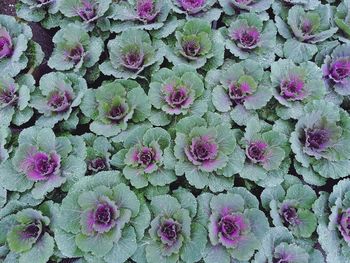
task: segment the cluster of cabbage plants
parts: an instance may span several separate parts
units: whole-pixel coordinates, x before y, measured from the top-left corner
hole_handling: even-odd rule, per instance
[[[350,0],[312,0],[18,0],[16,6],[16,16],[0,14],[0,263],[289,263],[350,263]],[[43,52],[31,27],[36,24],[42,27],[51,38],[52,50]]]

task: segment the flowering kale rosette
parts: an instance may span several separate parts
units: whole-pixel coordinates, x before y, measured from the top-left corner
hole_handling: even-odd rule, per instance
[[[219,9],[212,6],[215,4],[216,0],[170,0],[170,2],[171,6],[175,13],[181,14],[185,14],[187,19],[189,20],[193,18],[201,18],[209,22],[211,22],[215,21],[219,19],[222,11]]]
[[[141,188],[146,187],[149,183],[155,186],[164,186],[176,180],[176,176],[173,170],[169,169],[166,163],[172,160],[166,160],[167,155],[171,154],[170,150],[171,142],[171,138],[167,131],[161,128],[153,128],[149,125],[141,125],[130,131],[123,143],[123,149],[121,150],[112,157],[111,164],[123,170],[124,177],[129,180],[132,186],[136,188]]]
[[[81,107],[83,114],[87,117],[92,119],[93,121],[90,125],[90,130],[96,134],[108,137],[116,136],[122,131],[127,130],[129,122],[138,123],[146,120],[151,111],[151,105],[145,92],[136,81],[128,80],[116,80],[112,82],[104,82],[97,90],[89,89],[85,94]]]
[[[59,5],[59,0],[19,0],[16,6],[16,10],[17,16],[27,21],[38,22],[42,21],[43,25],[49,24],[52,22],[49,20],[54,20],[58,17]]]
[[[18,145],[11,159],[7,160],[0,165],[0,185],[10,191],[23,192],[30,189],[33,197],[39,199],[43,197],[48,193],[61,186],[66,183],[67,188],[85,174],[86,168],[84,160],[86,153],[84,142],[77,137],[72,136],[68,137],[56,137],[53,131],[48,128],[39,128],[34,126],[26,129],[21,132],[18,138]],[[78,151],[73,151],[73,146]]]
[[[273,13],[277,16],[279,16],[285,20],[288,16],[288,12],[291,7],[297,5],[301,6],[304,10],[314,10],[322,3],[318,0],[284,0],[280,1],[274,1],[272,4]]]
[[[88,33],[84,31],[83,27],[78,24],[69,24],[57,32],[53,38],[53,43],[55,44],[55,48],[48,62],[48,64],[51,68],[62,71],[69,70],[74,70],[75,72],[79,72],[84,75],[86,71],[86,68],[90,68],[94,66],[98,61],[101,54],[103,50],[103,41],[99,38],[94,36],[90,37]]]
[[[317,223],[316,217],[312,210],[312,206],[316,200],[317,196],[310,186],[301,184],[303,183],[296,177],[288,175],[283,183],[274,187],[265,188],[261,195],[262,204],[265,210],[269,212],[275,226],[284,226],[289,229],[292,234],[297,238],[310,238],[316,229]]]
[[[123,183],[121,175],[116,171],[111,171],[107,172],[101,172],[93,176],[85,177],[72,187],[65,198],[63,199],[58,218],[58,226],[55,230],[55,239],[58,247],[64,256],[74,258],[83,256],[87,262],[126,262],[135,252],[137,248],[137,241],[142,239],[144,232],[150,221],[150,213],[147,207],[144,203],[140,202],[135,194],[128,186]]]
[[[0,115],[1,125],[8,127],[12,123],[19,126],[29,121],[33,114],[33,111],[29,104],[30,97],[35,88],[35,81],[32,75],[27,74],[17,77],[16,80],[9,77],[0,76]]]
[[[303,242],[299,240],[295,240],[292,235],[287,228],[283,227],[274,227],[266,234],[262,242],[262,247],[257,253],[254,258],[254,263],[280,263],[284,262],[289,263],[317,263],[324,262],[324,258],[320,251],[313,248],[313,244],[308,244],[307,242]]]
[[[334,186],[333,190],[330,194],[325,192],[321,192],[319,197],[314,206],[315,213],[318,218],[318,223],[317,232],[319,236],[319,241],[326,254],[327,262],[342,263],[349,263],[350,261],[350,207],[350,183],[349,179],[345,179],[338,182],[338,184]]]
[[[8,75],[10,77],[15,77],[19,72],[27,67],[36,66],[40,64],[43,58],[43,55],[40,47],[38,44],[31,40],[32,36],[32,32],[30,27],[26,24],[18,23],[15,18],[10,16],[4,15],[0,15],[0,71],[2,76]]]
[[[21,210],[19,206],[17,209],[11,209],[3,213],[5,216],[0,219],[0,225],[1,229],[0,238],[0,244],[3,249],[2,258],[4,258],[4,262],[32,262],[33,258],[35,258],[35,262],[42,263],[46,263],[54,253],[55,242],[49,228],[54,226],[54,218],[56,215],[59,206],[51,201],[48,201],[43,203],[36,209],[26,207]]]
[[[96,26],[101,29],[104,29],[104,19],[111,4],[113,0],[59,0],[59,11],[66,17],[68,21],[62,21],[65,22],[76,22],[81,24],[86,30],[90,31],[94,30]]]
[[[102,136],[97,136],[91,133],[84,133],[83,137],[86,144],[87,155],[86,159],[87,171],[89,175],[94,174],[103,171],[110,170],[110,160],[112,153],[114,149],[112,145],[108,140],[108,139]]]
[[[334,18],[336,24],[341,31],[344,32],[347,37],[350,37],[350,1],[348,0],[344,0],[339,3],[335,16],[335,20]]]
[[[290,159],[288,157],[290,149],[287,143],[288,141],[286,135],[280,131],[275,127],[270,125],[264,121],[253,118],[247,122],[244,135],[239,141],[240,146],[245,150],[245,155],[244,167],[239,173],[242,178],[250,180],[263,187],[270,186],[274,186],[279,184],[283,181],[283,177],[288,171],[290,163]]]
[[[338,100],[340,105],[342,100],[342,96],[350,96],[350,44],[344,44],[335,48],[331,54],[326,56],[324,63],[322,67],[324,80],[328,89],[327,91],[331,93],[331,94],[335,92],[340,98]]]
[[[161,262],[185,262],[189,263],[198,262],[202,257],[202,253],[207,242],[207,233],[205,227],[199,223],[197,216],[197,201],[193,194],[184,189],[180,188],[169,195],[160,195],[152,198],[150,205],[150,210],[152,214],[152,219],[148,233],[145,237],[146,246],[145,251],[146,263]],[[132,258],[138,262],[143,262],[143,260],[136,258]]]
[[[223,41],[218,31],[213,31],[210,24],[207,20],[198,18],[187,21],[184,25],[180,25],[175,33],[175,38],[167,37],[167,44],[165,47],[165,57],[175,65],[182,64],[187,64],[197,69],[201,68],[205,70],[214,69],[222,65],[224,60],[224,50]]]
[[[207,100],[205,97],[204,85],[201,76],[192,67],[185,65],[177,65],[179,66],[174,66],[172,70],[165,68],[161,69],[153,75],[148,94],[151,103],[155,110],[153,110],[149,119],[154,125],[161,126],[168,125],[172,120],[178,116],[195,115],[201,117],[206,113],[208,108],[207,104]]]
[[[271,5],[273,2],[273,0],[218,0],[218,1],[222,7],[224,12],[229,16],[246,12],[256,13],[260,13],[269,9]],[[307,1],[309,0],[304,0]]]
[[[216,84],[212,92],[212,102],[216,110],[220,112],[229,112],[232,119],[235,122],[239,125],[245,125],[250,118],[257,117],[255,110],[263,108],[272,97],[272,91],[268,72],[265,72],[260,64],[250,59],[229,66],[219,71],[210,73],[213,74],[218,81],[211,82]]]
[[[40,126],[53,128],[58,122],[63,121],[63,125],[65,125],[67,129],[74,129],[80,120],[77,118],[78,109],[76,109],[80,104],[83,96],[87,88],[86,80],[76,74],[70,73],[52,72],[41,77],[39,87],[32,93],[30,104],[41,114],[40,118],[35,123]]]
[[[314,100],[323,99],[326,93],[325,85],[322,79],[322,74],[320,68],[312,62],[304,62],[297,66],[291,59],[281,59],[271,64],[271,80],[274,92],[275,99],[279,102],[280,106],[277,106],[276,111],[279,117],[283,119],[287,119],[291,118],[296,119],[300,118],[303,114],[303,108],[305,104]]]
[[[149,34],[142,30],[131,29],[133,30],[124,31],[114,39],[108,42],[109,57],[110,59],[100,65],[101,72],[105,75],[111,75],[117,78],[130,79],[128,78],[134,79],[142,76],[145,74],[145,70],[152,66],[152,70],[156,70],[163,61],[163,52],[160,48],[160,43],[158,40],[152,41]]]
[[[315,10],[309,11],[305,11],[301,6],[297,5],[291,8],[288,13],[288,17],[283,20],[281,17],[275,16],[276,24],[279,33],[286,41],[283,46],[284,57],[291,59],[293,62],[298,63],[304,62],[309,60],[318,52],[317,43],[327,40],[337,32],[337,28],[332,26],[331,7],[328,5],[319,5]]]
[[[295,155],[295,159],[294,166],[297,172],[303,176],[303,178],[307,183],[315,185],[324,185],[327,178],[337,179],[348,176],[348,171],[350,167],[350,129],[350,117],[344,110],[331,103],[323,101],[313,101],[305,106],[303,116],[300,117],[290,138],[291,147]]]
[[[216,192],[231,188],[233,184],[233,175],[238,173],[242,168],[244,157],[243,151],[236,146],[235,133],[228,120],[223,119],[220,115],[213,113],[209,113],[203,118],[196,116],[187,117],[180,120],[175,127],[176,134],[174,150],[174,154],[176,159],[175,168],[175,173],[179,176],[184,175],[190,184],[200,189],[208,186],[210,190]]]
[[[267,21],[263,21],[257,14],[251,13],[246,13],[238,16],[237,19],[233,19],[230,24],[228,20],[229,28],[224,27],[219,30],[225,40],[225,46],[233,55],[241,60],[248,59],[248,58],[258,62],[265,68],[269,67],[274,60],[275,56],[276,36],[277,31],[275,25],[271,20]]]
[[[169,1],[155,0],[130,0],[123,2],[117,3],[112,5],[111,15],[108,17],[112,19],[110,30],[113,32],[118,33],[132,29],[141,29],[149,31],[153,31],[161,29],[161,31],[167,31],[167,27],[171,31],[175,30],[174,25],[176,26],[176,19],[172,20],[172,22],[168,21],[169,15],[171,9]]]
[[[198,208],[198,218],[200,218],[200,223],[206,226],[208,231],[208,237],[209,241],[203,255],[204,262],[209,263],[217,262],[224,263],[247,261],[251,259],[255,252],[260,248],[262,239],[269,229],[268,221],[263,212],[259,210],[259,203],[256,197],[246,189],[241,187],[234,187],[227,193],[222,193],[215,196],[209,193],[203,193],[198,198],[199,207]]]

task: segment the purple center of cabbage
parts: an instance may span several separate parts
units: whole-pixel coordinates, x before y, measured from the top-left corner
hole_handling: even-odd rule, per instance
[[[304,89],[304,82],[297,76],[293,76],[288,79],[283,80],[280,85],[280,94],[284,99],[293,101],[294,100],[302,100],[304,96],[303,87]]]
[[[178,0],[182,8],[189,13],[192,14],[198,13],[204,5],[205,4],[205,0]]]
[[[184,54],[189,57],[196,57],[200,54],[201,48],[200,43],[194,40],[190,40],[192,41],[188,41],[184,42],[182,46]]]
[[[301,31],[305,34],[310,34],[312,31],[312,22],[308,19],[306,19],[302,22],[301,27]]]
[[[350,77],[350,60],[342,59],[344,60],[338,60],[334,62],[331,66],[329,76],[334,82],[339,83],[343,82],[345,79]]]
[[[155,4],[154,6],[153,0],[139,0],[137,4],[137,13],[141,21],[150,22],[154,21],[157,16],[159,12],[155,8]]]
[[[144,54],[141,52],[136,51],[132,51],[122,56],[122,65],[126,68],[133,71],[136,71],[142,67],[144,62]]]
[[[221,217],[217,223],[217,229],[219,238],[221,243],[227,247],[234,247],[240,241],[242,237],[242,233],[246,230],[247,226],[244,220],[244,219],[243,215],[239,214],[226,214]]]
[[[94,159],[89,161],[88,166],[88,168],[90,171],[97,172],[104,170],[107,168],[107,164],[105,158],[99,157],[98,157]]]
[[[82,0],[81,3],[82,3],[82,7],[78,8],[77,13],[82,19],[83,21],[88,22],[92,21],[92,20],[96,19],[96,11],[94,6],[90,1],[86,0]]]
[[[175,87],[171,84],[167,85],[166,85],[164,89],[165,93],[165,100],[170,107],[179,109],[180,108],[188,104],[189,96],[188,90],[184,87],[183,86]]]
[[[162,242],[170,246],[175,243],[178,239],[178,236],[181,230],[181,225],[176,221],[172,219],[167,219],[162,223],[157,232],[159,237],[161,238]]]
[[[297,213],[297,209],[294,207],[288,204],[284,205],[283,205],[280,212],[283,218],[285,223],[288,225],[296,225],[300,224],[300,220]]]
[[[107,118],[113,122],[113,123],[118,124],[123,120],[127,113],[126,109],[126,105],[122,104],[118,104],[120,105],[112,106],[112,107],[108,113],[107,116]]]
[[[38,238],[41,233],[41,229],[38,224],[40,224],[36,222],[33,222],[26,227],[22,233],[23,237],[23,238],[27,239],[32,238]]]
[[[137,157],[137,159],[139,164],[146,167],[153,163],[154,163],[156,154],[153,148],[145,147],[144,147],[138,152]]]
[[[14,105],[17,103],[18,99],[18,97],[16,93],[14,85],[10,85],[7,89],[4,89],[0,91],[0,103],[4,106],[10,105]]]
[[[350,208],[348,208],[348,209],[341,213],[340,217],[339,218],[338,224],[339,224],[338,228],[346,242],[348,242],[350,245]]]
[[[239,47],[245,50],[250,50],[256,48],[260,41],[261,35],[260,37],[260,32],[254,27],[246,27],[237,30],[232,33],[231,36],[232,40],[236,41],[238,46]]]
[[[82,58],[84,55],[84,49],[82,45],[80,44],[78,44],[78,45],[65,53],[66,59],[73,62],[75,64],[79,63]]]
[[[218,146],[213,139],[208,136],[200,136],[202,137],[197,137],[193,139],[188,151],[185,151],[188,158],[195,164],[199,164],[205,161],[213,160],[217,157],[218,153]]]
[[[231,84],[229,85],[228,94],[232,102],[236,103],[237,104],[243,104],[245,100],[252,92],[250,87],[248,83],[243,83],[239,85],[237,84]]]
[[[263,163],[266,159],[266,151],[268,147],[268,146],[265,142],[261,141],[256,141],[250,143],[246,150],[246,154],[249,159],[254,163]]]
[[[114,211],[113,207],[112,207],[107,204],[99,204],[96,210],[95,211],[94,216],[95,224],[104,225],[109,225],[111,222],[113,218]]]
[[[314,128],[315,129],[310,129],[306,131],[305,136],[306,134],[305,146],[310,149],[316,151],[322,151],[326,149],[327,148],[331,138],[331,135],[329,131],[324,129]]]
[[[0,28],[0,59],[11,57],[12,53],[13,55],[13,50],[12,41],[10,36],[7,30],[3,28]]]
[[[52,112],[60,113],[64,113],[65,112],[70,108],[72,101],[72,96],[67,91],[61,92],[57,91],[53,93],[52,93],[49,99],[47,104]]]

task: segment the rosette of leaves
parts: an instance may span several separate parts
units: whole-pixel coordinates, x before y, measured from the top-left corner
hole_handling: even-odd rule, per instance
[[[217,192],[222,191],[226,189],[230,189],[233,185],[234,181],[233,175],[238,173],[242,168],[244,157],[243,151],[238,147],[236,147],[235,132],[231,128],[230,121],[215,113],[209,113],[203,118],[196,116],[185,117],[178,122],[175,127],[176,136],[174,150],[174,155],[176,160],[173,160],[175,172],[178,176],[184,175],[189,183],[198,189],[202,189],[208,186],[212,192]]]
[[[284,19],[287,19],[288,15],[288,12],[291,7],[296,5],[300,6],[305,10],[314,10],[321,4],[321,0],[282,0],[280,1],[274,1],[272,4],[273,13],[277,16],[279,16]]]
[[[113,32],[118,33],[132,29],[140,29],[150,31],[160,32],[160,31],[171,33],[176,29],[177,19],[168,19],[171,8],[168,0],[164,1],[158,0],[129,0],[112,5],[111,12],[113,14],[108,17],[112,19],[110,30]]]
[[[232,187],[228,193],[215,195],[208,193],[203,193],[197,198],[199,203],[198,212],[198,216],[200,223],[207,227],[209,241],[206,248],[203,252],[203,259],[205,263],[215,263],[248,262],[257,250],[261,247],[261,243],[263,238],[269,230],[269,226],[268,221],[265,215],[259,208],[259,203],[256,197],[246,189],[241,187]]]
[[[288,157],[290,150],[288,144],[287,136],[276,127],[258,119],[252,118],[247,123],[243,137],[239,141],[240,146],[245,150],[245,157],[244,166],[240,173],[240,177],[253,181],[260,186],[264,187],[271,186],[275,186],[281,183],[288,171],[290,163],[290,159]]]
[[[348,0],[344,0],[340,2],[337,8],[335,16],[335,22],[339,29],[348,37],[350,37],[350,1]]]
[[[247,121],[253,117],[257,117],[256,110],[263,108],[272,97],[272,92],[269,73],[264,71],[261,65],[257,62],[248,59],[239,63],[235,63],[228,66],[219,71],[212,71],[213,76],[213,80],[211,85],[215,85],[212,92],[212,102],[216,110],[222,113],[229,113],[233,121],[240,125],[246,125]]]
[[[15,80],[12,78],[4,76],[0,76],[0,113],[1,125],[8,127],[12,123],[19,126],[29,121],[33,115],[33,111],[29,104],[30,97],[35,88],[35,81],[32,75],[27,74],[19,77]]]
[[[288,13],[288,17],[284,20],[277,16],[275,18],[279,34],[286,39],[286,41],[283,46],[283,52],[285,57],[294,61],[292,62],[299,63],[304,62],[312,59],[312,58],[318,51],[317,43],[323,42],[333,36],[338,29],[333,26],[331,5],[319,5],[315,10],[309,11],[305,11],[302,6],[296,5],[291,8]]]
[[[252,13],[246,13],[240,15],[230,23],[228,28],[224,27],[219,30],[224,39],[226,48],[236,57],[241,60],[250,59],[257,61],[265,68],[269,67],[275,58],[276,40],[277,30],[272,20],[264,21],[256,14]]]
[[[108,26],[108,22],[105,21],[105,17],[107,16],[107,12],[113,0],[59,0],[59,11],[66,17],[68,21],[63,21],[63,23],[72,22],[77,22],[83,25],[86,30],[90,31],[94,30],[96,26],[100,29],[105,30]]]
[[[273,2],[273,0],[218,0],[219,4],[222,6],[223,10],[226,14],[230,16],[235,15],[246,12],[255,13],[261,13],[266,10],[270,8],[270,7]]]
[[[301,181],[297,177],[293,176],[287,175],[283,183],[274,187],[269,187],[264,189],[261,196],[262,205],[267,212],[268,210],[274,226],[285,226],[297,238],[310,238],[316,229],[317,223],[316,217],[312,210],[312,207],[317,198],[317,195],[311,187],[307,185],[303,185]]]
[[[295,126],[295,131],[291,133],[290,141],[292,149],[295,155],[295,159],[294,166],[297,172],[303,176],[304,181],[313,185],[324,185],[327,178],[337,179],[348,176],[350,165],[349,154],[350,156],[350,131],[349,133],[350,118],[347,112],[332,103],[324,101],[313,101],[305,106],[303,116],[301,116]]]
[[[59,25],[59,19],[62,19],[62,16],[58,13],[59,9],[59,1],[55,0],[20,0],[16,5],[16,12],[17,16],[27,21],[34,22],[41,22],[42,25],[47,28],[56,27]]]
[[[77,115],[79,111],[77,108],[80,104],[83,96],[87,89],[87,85],[85,80],[77,74],[71,73],[52,72],[41,77],[40,81],[39,88],[34,91],[31,97],[31,105],[42,115],[36,120],[36,125],[53,128],[55,124],[62,121],[66,128],[71,129],[75,128],[79,121]]]
[[[103,50],[103,41],[99,38],[94,36],[90,37],[88,33],[85,31],[81,25],[71,23],[66,26],[57,32],[53,38],[53,43],[55,44],[55,48],[47,64],[52,68],[60,71],[71,70],[78,72],[84,75],[87,69],[93,67],[98,61]]]
[[[330,93],[331,97],[335,97],[335,102],[340,105],[344,96],[350,96],[350,44],[344,44],[335,48],[331,54],[326,56],[322,67],[323,73],[323,77],[325,81],[329,94]]]
[[[14,77],[21,71],[29,67],[35,67],[41,63],[44,56],[40,46],[38,44],[31,40],[32,36],[32,32],[30,27],[26,24],[18,23],[14,17],[5,15],[0,15],[0,71],[3,76],[7,75],[10,77]]]
[[[0,235],[0,245],[8,251],[8,253],[4,255],[4,262],[32,262],[35,258],[35,262],[42,263],[48,262],[50,257],[54,254],[55,243],[53,238],[52,231],[55,226],[55,222],[54,222],[59,206],[51,201],[46,201],[35,209],[31,208],[25,208],[17,210],[13,210],[12,212],[0,219],[0,224],[1,228]]]
[[[277,262],[296,263],[317,263],[324,262],[323,256],[319,250],[314,249],[312,244],[305,242],[299,242],[293,238],[293,235],[289,232],[287,228],[283,227],[275,227],[270,229],[269,233],[264,233],[265,237],[263,240],[261,249],[256,254],[253,263],[273,263]]]
[[[163,52],[161,48],[159,40],[152,41],[149,35],[146,31],[133,29],[132,30],[124,31],[114,39],[108,42],[109,59],[100,65],[101,72],[105,75],[111,75],[116,78],[129,79],[134,79],[145,75],[145,70],[155,71],[163,61]]]
[[[181,187],[170,195],[160,195],[152,198],[150,205],[150,210],[152,215],[152,219],[148,233],[144,240],[146,242],[145,251],[145,256],[146,260],[138,260],[138,258],[132,258],[137,262],[146,262],[150,263],[157,262],[185,262],[189,263],[198,262],[202,257],[202,253],[207,242],[207,233],[205,227],[199,223],[197,215],[197,201],[193,194]]]
[[[208,106],[202,78],[192,67],[183,64],[172,67],[174,69],[163,68],[153,74],[148,95],[151,103],[154,108],[149,119],[153,125],[160,126],[168,125],[172,120],[178,116],[195,115],[201,117],[207,112]]]
[[[57,222],[58,226],[55,232],[55,240],[60,251],[64,256],[74,258],[83,257],[89,262],[116,262],[121,263],[125,262],[133,255],[137,248],[137,242],[143,238],[145,229],[148,227],[150,220],[150,213],[146,205],[142,200],[138,200],[137,196],[123,183],[122,178],[118,171],[110,171],[106,172],[101,172],[93,176],[85,177],[80,180],[70,190],[62,202]]]
[[[318,240],[326,254],[327,262],[338,263],[350,263],[350,233],[349,229],[350,219],[350,179],[345,179],[338,182],[334,187],[332,193],[321,192],[319,197],[314,206],[314,210],[318,220],[317,232],[319,236]]]
[[[97,136],[91,133],[84,133],[83,137],[87,147],[87,158],[86,156],[87,172],[90,174],[94,174],[103,171],[110,170],[110,160],[112,153],[114,149],[112,145],[108,140],[108,139],[102,136]]]
[[[216,0],[170,0],[171,6],[175,13],[179,14],[183,14],[186,15],[186,19],[189,20],[193,18],[200,18],[205,20],[209,22],[211,22],[215,21],[219,19],[222,11],[218,8],[213,7],[213,6],[216,2]]]
[[[149,125],[140,125],[131,131],[124,140],[122,149],[112,157],[111,164],[122,170],[123,168],[123,174],[126,179],[130,181],[131,185],[138,189],[146,187],[150,184],[154,186],[164,186],[176,180],[176,176],[173,170],[168,167],[167,162],[172,160],[167,160],[168,156],[171,152],[171,138],[167,131],[161,128],[153,128]]]
[[[184,64],[189,65],[197,69],[201,68],[205,70],[214,69],[222,65],[224,61],[224,50],[223,41],[217,30],[212,30],[210,22],[203,19],[196,18],[188,21],[183,25],[180,25],[175,33],[175,38],[167,38],[167,45],[165,48],[165,56],[173,65]]]
[[[288,118],[297,119],[303,115],[303,108],[305,104],[314,100],[322,99],[326,93],[326,89],[322,77],[322,73],[319,67],[312,62],[304,62],[297,66],[291,59],[281,59],[271,64],[271,81],[272,83],[274,96],[279,104],[276,109],[277,115],[283,119],[290,119]]]
[[[90,130],[96,134],[107,137],[117,136],[121,131],[125,131],[130,123],[139,123],[145,121],[150,114],[151,110],[151,105],[146,94],[139,84],[135,81],[129,80],[116,80],[112,82],[104,82],[97,90],[89,89],[85,95],[83,101],[81,108],[84,115],[93,120],[93,121],[90,125]]]
[[[4,162],[0,166],[0,185],[10,191],[23,192],[30,189],[34,198],[39,199],[56,188],[60,187],[64,184],[68,187],[85,174],[86,168],[84,160],[86,151],[84,142],[77,137],[72,136],[68,137],[56,137],[53,131],[48,128],[40,128],[36,126],[22,130],[18,138],[18,145],[12,157]],[[67,189],[63,186],[62,190]]]

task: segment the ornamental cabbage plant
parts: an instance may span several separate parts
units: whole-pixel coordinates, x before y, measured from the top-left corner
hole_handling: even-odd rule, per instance
[[[318,223],[317,232],[319,236],[319,241],[326,254],[327,261],[337,263],[350,263],[350,234],[349,230],[350,218],[350,183],[349,179],[345,179],[338,182],[334,187],[331,193],[321,191],[319,199],[316,202],[314,206],[315,213],[318,218]]]
[[[338,29],[334,27],[331,15],[332,11],[330,5],[319,5],[315,10],[309,11],[305,11],[300,5],[295,5],[288,11],[288,17],[284,20],[276,15],[276,24],[279,33],[286,41],[283,46],[283,52],[285,57],[292,60],[296,63],[304,62],[310,60],[318,51],[317,44],[330,38],[336,33]]]
[[[269,212],[275,226],[285,226],[297,238],[310,238],[313,233],[315,232],[317,224],[317,220],[315,215],[312,210],[312,207],[317,198],[317,195],[311,187],[307,185],[303,185],[301,181],[296,177],[288,175],[283,183],[274,187],[265,188],[261,195],[262,204],[265,210]]]
[[[297,172],[303,176],[303,178],[307,183],[315,185],[324,185],[326,182],[326,178],[338,179],[348,176],[348,168],[350,164],[349,156],[350,152],[350,135],[349,131],[350,119],[349,114],[332,103],[324,101],[313,101],[305,106],[303,116],[298,121],[295,126],[295,130],[291,135],[290,139],[291,147],[295,155],[295,159],[294,166]]]
[[[321,69],[317,65],[312,62],[304,62],[297,66],[291,59],[281,59],[271,64],[271,80],[275,98],[279,103],[280,105],[276,107],[276,111],[279,117],[283,119],[287,119],[291,118],[296,119],[300,118],[303,114],[303,108],[305,104],[314,100],[323,99],[326,94],[326,89],[322,77]]]
[[[163,126],[167,125],[176,118],[191,115],[195,115],[200,117],[204,115],[208,109],[206,94],[202,77],[192,67],[185,65],[177,65],[179,66],[174,66],[172,70],[167,68],[162,68],[157,72],[152,75],[152,81],[148,93],[149,99],[154,109],[149,119],[151,123],[157,126]]]
[[[148,234],[145,238],[146,246],[145,248],[146,262],[150,263],[155,262],[185,262],[189,263],[196,262],[202,258],[202,253],[207,242],[207,233],[205,227],[199,223],[197,216],[198,211],[196,198],[189,192],[183,188],[179,188],[170,195],[160,195],[152,198],[150,205],[150,209],[152,217]]]
[[[103,41],[99,38],[94,36],[90,37],[88,33],[84,31],[84,29],[81,25],[77,24],[69,24],[57,32],[53,38],[53,41],[55,45],[55,48],[48,62],[48,64],[51,68],[62,71],[70,70],[81,73],[83,76],[86,72],[86,69],[94,66],[98,61],[103,50]]]
[[[221,28],[220,31],[225,41],[225,46],[230,52],[233,55],[241,60],[250,59],[257,61],[265,68],[269,67],[275,58],[276,35],[277,33],[276,28],[274,24],[271,20],[267,21],[263,21],[257,14],[251,13],[246,13],[238,16],[237,18],[227,22],[229,26]]]
[[[269,73],[264,71],[261,65],[253,60],[248,59],[239,63],[235,63],[220,70],[210,72],[207,77],[212,78],[210,85],[216,85],[212,91],[212,102],[216,110],[221,113],[229,112],[230,115],[233,121],[239,125],[246,125],[249,119],[253,117],[257,117],[256,110],[263,108],[272,97],[272,92]]]
[[[182,64],[187,64],[197,69],[202,68],[205,70],[214,69],[222,65],[224,60],[224,50],[223,41],[217,30],[213,31],[209,22],[203,19],[196,18],[188,21],[183,25],[180,25],[175,33],[175,38],[167,37],[167,46],[165,46],[165,57],[175,65]]]
[[[35,123],[40,126],[53,128],[56,123],[63,121],[64,126],[65,124],[68,129],[74,129],[78,123],[79,120],[77,116],[78,110],[77,108],[80,104],[83,96],[87,88],[86,80],[76,74],[71,73],[52,72],[41,77],[39,86],[33,93],[31,97],[31,104],[41,115]]]
[[[129,187],[123,183],[122,177],[118,171],[111,171],[109,172],[101,172],[92,176],[82,178],[79,182],[72,187],[65,198],[63,199],[58,217],[58,226],[55,232],[55,239],[58,247],[63,255],[70,258],[83,257],[88,262],[126,262],[135,252],[137,248],[137,241],[141,240],[150,221],[150,213],[146,205],[138,199],[134,192]]]
[[[25,75],[19,76],[15,79],[8,77],[4,76],[0,77],[0,118],[2,126],[8,127],[11,123],[18,126],[28,122],[33,115],[33,110],[29,104],[31,94],[35,88],[35,81],[32,75],[26,74]]]
[[[175,168],[175,173],[179,176],[184,175],[189,183],[200,190],[208,186],[212,192],[217,192],[230,189],[233,185],[233,175],[241,171],[244,159],[244,153],[236,145],[235,133],[228,120],[222,119],[219,114],[209,113],[203,119],[197,116],[185,117],[178,122],[175,127],[176,134],[174,150],[174,155],[176,159]]]
[[[11,159],[7,160],[0,165],[0,185],[9,191],[22,192],[30,190],[33,197],[37,199],[43,198],[46,194],[63,185],[70,186],[85,174],[86,168],[84,160],[86,153],[84,142],[73,136],[69,137],[56,137],[53,131],[48,128],[30,127],[22,131],[18,138],[18,145]],[[79,151],[75,152],[74,149],[79,149]]]
[[[265,215],[259,208],[259,203],[256,197],[246,189],[241,187],[235,187],[230,189],[228,193],[215,195],[208,193],[203,193],[198,197],[199,207],[198,211],[200,222],[207,227],[209,241],[203,253],[203,259],[205,263],[213,263],[248,262],[253,256],[256,251],[261,248],[263,238],[269,230],[269,226],[268,221]]]
[[[171,138],[167,131],[161,128],[153,128],[149,125],[140,125],[130,132],[125,139],[123,143],[123,149],[121,150],[112,157],[111,164],[123,170],[122,174],[126,179],[130,181],[131,185],[137,189],[145,187],[150,183],[154,186],[164,186],[176,180],[176,176],[173,170],[169,169],[169,164],[166,163],[173,161],[168,157],[171,153]]]
[[[27,25],[22,23],[18,23],[15,18],[10,16],[4,15],[0,15],[0,71],[3,75],[7,75],[10,77],[15,77],[20,71],[25,69],[28,67],[34,67],[41,64],[43,57],[43,53],[40,46],[38,44],[31,40],[32,36],[31,28]]]
[[[100,67],[101,72],[105,75],[112,76],[116,78],[129,79],[134,79],[144,77],[146,69],[156,70],[163,61],[163,53],[159,39],[152,42],[149,34],[145,31],[133,29],[128,31],[123,32],[114,39],[108,42],[109,59],[101,64]]]
[[[117,135],[128,128],[129,123],[138,123],[146,120],[151,111],[151,105],[145,92],[136,81],[128,80],[116,80],[112,82],[104,82],[97,90],[89,89],[85,95],[81,107],[83,114],[87,117],[93,120],[89,127],[91,131],[98,135],[102,135],[106,137],[111,137]]]

